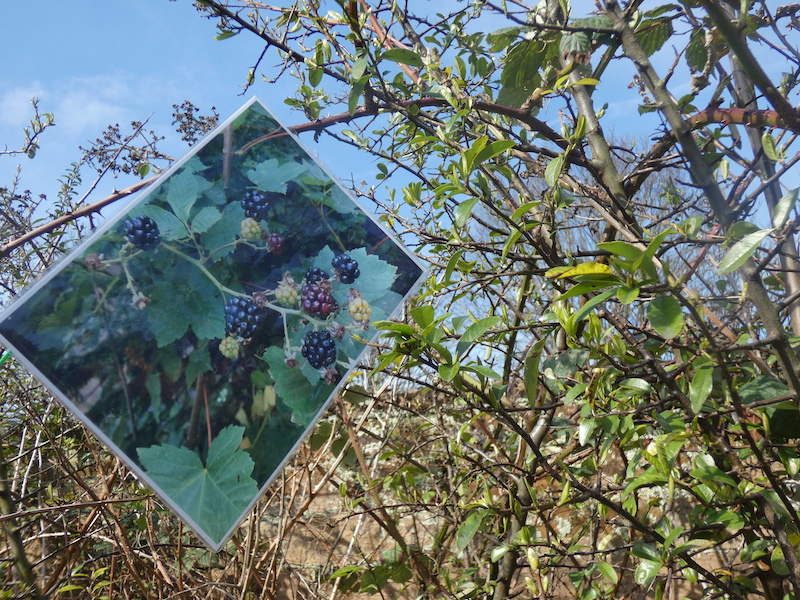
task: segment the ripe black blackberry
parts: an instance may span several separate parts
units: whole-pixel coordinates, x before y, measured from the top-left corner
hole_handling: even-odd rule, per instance
[[[234,336],[244,339],[248,339],[252,337],[262,320],[264,315],[263,311],[252,299],[244,297],[235,297],[227,301],[225,308],[225,316],[226,330],[229,336]]]
[[[331,264],[334,270],[337,274],[340,281],[345,284],[352,284],[360,275],[360,271],[358,267],[358,262],[354,260],[347,254],[339,254],[332,259]]]
[[[330,293],[330,285],[324,285],[325,282],[307,284],[302,288],[300,301],[302,309],[305,313],[318,318],[325,319],[331,314],[339,310],[339,306]]]
[[[161,241],[159,230],[155,221],[149,217],[145,216],[140,216],[130,219],[126,219],[123,226],[126,239],[132,244],[138,248],[145,251],[154,249]]]
[[[241,204],[247,217],[252,218],[258,221],[267,219],[270,203],[270,201],[267,193],[256,190],[250,190],[245,193],[241,200]]]
[[[309,332],[305,336],[301,352],[303,357],[307,359],[312,367],[316,369],[327,367],[335,363],[336,359],[336,348],[335,343],[329,331],[319,331],[317,332]]]
[[[328,280],[330,276],[328,273],[317,267],[312,267],[307,272],[305,278],[307,283],[315,283],[324,280]]]

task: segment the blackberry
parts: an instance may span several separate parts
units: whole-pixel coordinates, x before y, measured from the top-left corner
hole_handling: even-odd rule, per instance
[[[127,240],[136,247],[145,251],[154,249],[161,241],[160,234],[156,222],[148,216],[140,216],[130,219],[126,219],[124,223],[124,234]]]
[[[336,312],[339,308],[338,304],[330,294],[329,286],[324,285],[320,283],[312,283],[303,286],[301,294],[301,306],[303,311],[307,314],[321,319],[325,319],[332,313]]]
[[[241,221],[241,230],[240,235],[244,240],[253,242],[261,239],[263,229],[256,219],[249,217]]]
[[[340,281],[345,284],[352,284],[360,275],[360,271],[358,267],[358,262],[354,260],[347,254],[339,254],[332,259],[331,264],[337,274]]]
[[[310,284],[311,283],[315,283],[324,280],[328,280],[330,276],[328,273],[317,267],[312,267],[307,271],[306,276],[306,282]]]
[[[235,359],[238,355],[240,346],[239,342],[236,338],[232,337],[227,337],[220,341],[219,349],[221,354],[227,358],[231,359]]]
[[[360,297],[357,297],[350,300],[347,307],[349,313],[354,320],[363,323],[368,323],[372,313],[372,309],[367,301]]]
[[[231,299],[226,303],[225,310],[225,316],[226,330],[229,336],[247,339],[252,337],[263,318],[263,311],[252,299],[244,297],[236,297]]]
[[[309,332],[305,336],[301,352],[303,357],[305,357],[313,368],[318,369],[329,366],[335,363],[336,359],[336,348],[335,343],[331,335],[328,331],[320,331],[318,332]]]
[[[294,280],[289,272],[285,272],[283,278],[276,288],[275,291],[275,298],[278,303],[284,306],[290,307],[296,305],[300,297],[300,287]]]
[[[269,199],[266,193],[256,190],[250,190],[245,193],[241,200],[241,204],[247,217],[252,218],[258,221],[264,220],[268,217],[269,203]]]
[[[281,254],[283,250],[283,240],[281,236],[275,233],[271,233],[267,238],[267,245],[270,253],[277,255]]]

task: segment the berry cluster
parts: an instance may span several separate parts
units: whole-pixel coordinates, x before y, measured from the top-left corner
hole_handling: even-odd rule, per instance
[[[339,310],[339,306],[331,294],[330,284],[328,280],[322,280],[317,283],[308,283],[302,287],[300,302],[302,309],[306,314],[322,319],[326,319],[333,313]]]
[[[329,331],[313,331],[306,334],[304,340],[301,352],[303,357],[307,359],[312,367],[316,369],[327,367],[335,363],[336,359],[336,350],[335,343]]]
[[[262,320],[264,314],[262,310],[252,299],[244,297],[234,297],[227,302],[225,308],[225,316],[226,330],[229,335],[243,339],[248,339],[252,337]]]
[[[151,250],[158,246],[161,240],[159,230],[157,224],[152,218],[145,216],[141,216],[130,219],[126,219],[124,223],[124,234],[127,240],[136,247],[142,250]]]
[[[247,217],[252,218],[258,221],[267,219],[270,204],[267,194],[258,190],[250,190],[245,193],[241,200],[241,204]]]
[[[360,275],[360,271],[358,267],[358,262],[354,260],[347,254],[339,254],[332,259],[331,264],[340,281],[345,284],[352,284]]]

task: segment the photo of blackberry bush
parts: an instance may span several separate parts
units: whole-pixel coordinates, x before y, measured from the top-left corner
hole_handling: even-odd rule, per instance
[[[308,430],[365,348],[362,340],[374,337],[373,321],[390,318],[424,273],[417,263],[323,171],[256,101],[224,123],[125,212],[100,230],[32,288],[1,317],[1,338],[93,431],[117,451],[214,548],[219,547]]]

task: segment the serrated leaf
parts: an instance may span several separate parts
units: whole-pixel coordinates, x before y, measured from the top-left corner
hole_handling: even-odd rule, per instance
[[[708,60],[708,50],[706,46],[706,37],[704,28],[697,27],[693,32],[689,43],[686,50],[686,61],[688,66],[695,71],[702,71]]]
[[[286,184],[301,177],[308,169],[307,165],[291,161],[283,163],[275,159],[267,159],[257,165],[246,173],[248,178],[260,191],[284,193],[286,190]]]
[[[660,49],[672,35],[673,29],[671,20],[644,20],[636,31],[636,37],[646,54],[650,56]]]
[[[791,212],[794,208],[800,191],[800,187],[786,193],[776,205],[773,211],[773,224],[776,229],[781,229],[786,223]]]
[[[683,326],[684,318],[680,303],[673,296],[659,296],[650,302],[647,309],[647,316],[651,324],[658,334],[667,339],[672,339],[681,333]]]
[[[763,229],[747,235],[736,243],[727,253],[718,266],[718,274],[721,276],[726,275],[734,271],[743,265],[746,261],[757,249],[760,243],[774,231],[774,229]]]
[[[292,411],[292,421],[302,426],[310,424],[322,405],[325,398],[320,399],[321,394],[315,393],[315,389],[302,369],[298,367],[290,367],[286,365],[286,356],[283,349],[276,346],[271,346],[262,357],[268,363],[270,374],[275,381],[274,388],[275,392]],[[315,372],[315,381],[321,382],[318,373]],[[332,386],[324,386],[329,391]]]
[[[251,477],[254,465],[253,461],[247,453],[239,449],[245,428],[237,426],[228,426],[222,430],[212,442],[205,466],[196,453],[186,448],[167,445],[139,448],[138,456],[147,474],[160,489],[174,502],[213,540],[220,541],[241,517],[258,492],[257,484]]]
[[[412,50],[403,48],[393,48],[381,54],[381,60],[387,60],[398,63],[407,65],[418,68],[423,66],[423,62],[422,59],[418,53]]]
[[[175,215],[183,222],[187,223],[195,203],[205,191],[211,188],[212,184],[208,182],[205,178],[190,171],[190,170],[183,169],[170,177],[166,183],[166,200]]]
[[[152,204],[146,204],[136,211],[139,214],[152,218],[157,224],[161,238],[166,241],[174,241],[187,237],[187,231],[184,223],[171,212]]]
[[[210,229],[214,224],[222,218],[222,213],[217,208],[211,207],[205,207],[199,211],[192,220],[191,225],[192,231],[197,234],[204,233]]]

